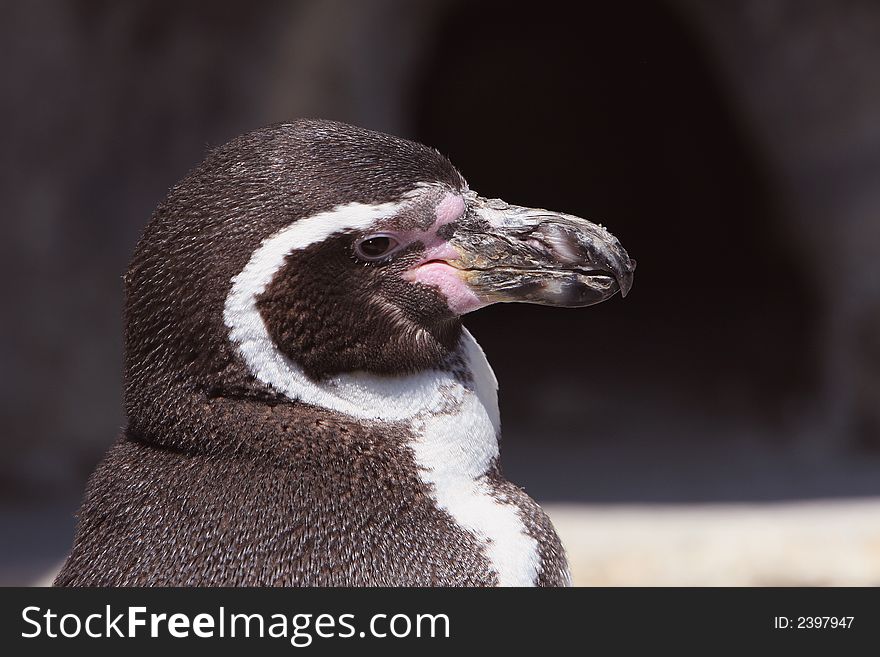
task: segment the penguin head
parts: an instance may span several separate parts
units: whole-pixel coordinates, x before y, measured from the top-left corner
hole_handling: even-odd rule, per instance
[[[130,390],[147,376],[162,376],[210,392],[254,388],[255,371],[280,358],[293,363],[316,382],[341,373],[362,372],[392,376],[436,367],[455,350],[460,338],[462,315],[494,302],[517,301],[563,306],[586,306],[630,289],[635,263],[603,227],[572,216],[485,199],[472,192],[453,165],[435,150],[410,141],[338,123],[311,120],[271,126],[242,136],[211,152],[204,162],[173,188],[148,225],[126,276],[126,360]]]

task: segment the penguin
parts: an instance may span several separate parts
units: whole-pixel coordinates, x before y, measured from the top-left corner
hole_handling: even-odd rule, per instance
[[[461,316],[495,302],[523,302],[565,307],[587,306],[630,291],[635,263],[606,228],[571,215],[479,197],[445,156],[417,142],[326,120],[300,120],[258,129],[217,148],[168,193],[147,224],[124,278],[124,430],[87,483],[72,550],[54,584],[59,586],[562,586],[571,584],[565,552],[548,517],[523,490],[506,480],[499,465],[498,383],[479,345],[462,324]]]

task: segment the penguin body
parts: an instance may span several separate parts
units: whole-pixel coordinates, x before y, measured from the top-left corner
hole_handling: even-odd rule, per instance
[[[89,481],[72,552],[55,585],[420,586],[565,585],[570,581],[564,552],[549,520],[534,501],[503,477],[499,465],[497,383],[481,349],[461,324],[461,315],[498,300],[585,306],[629,288],[634,264],[605,230],[568,215],[550,215],[477,197],[450,163],[432,148],[331,121],[299,121],[256,130],[217,149],[167,195],[148,225],[126,275],[125,350],[125,430]]]

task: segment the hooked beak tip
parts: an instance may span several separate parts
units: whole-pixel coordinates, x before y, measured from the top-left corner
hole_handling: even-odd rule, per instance
[[[616,277],[621,294],[621,297],[626,297],[633,285],[634,274],[637,264],[636,259],[629,259],[629,267]]]

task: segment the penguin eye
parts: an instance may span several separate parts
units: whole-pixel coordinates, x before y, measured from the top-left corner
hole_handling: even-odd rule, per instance
[[[393,252],[400,244],[395,238],[389,235],[381,234],[368,236],[356,243],[355,250],[358,256],[365,260],[374,261],[382,258]]]

